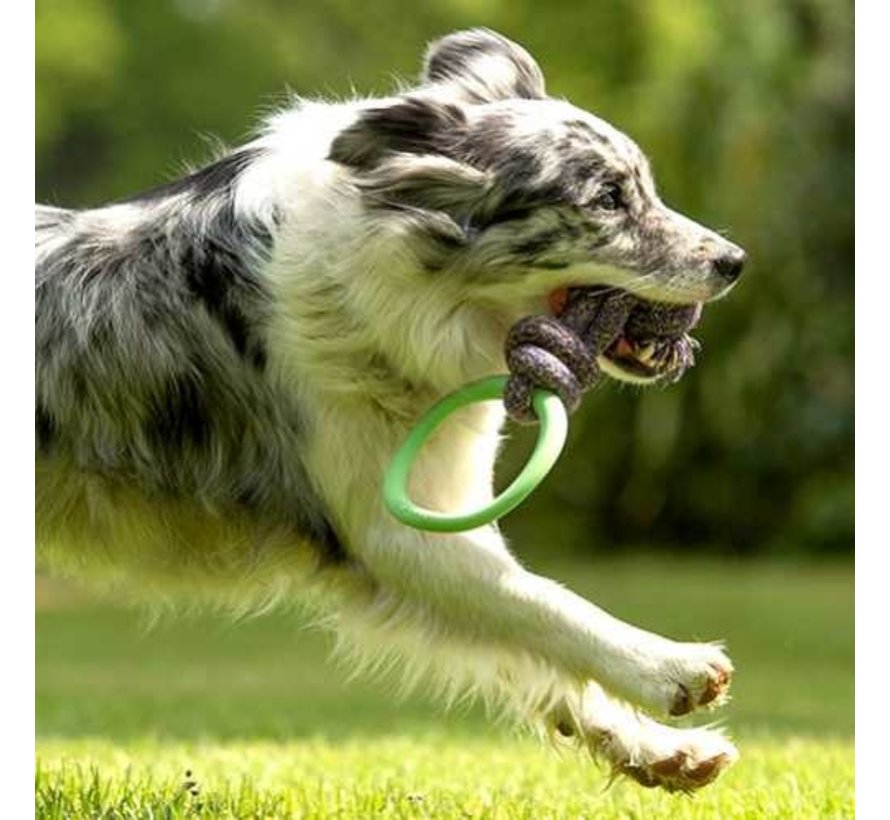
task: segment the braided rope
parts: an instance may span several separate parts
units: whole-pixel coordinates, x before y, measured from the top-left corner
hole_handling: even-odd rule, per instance
[[[599,381],[602,375],[596,360],[622,334],[629,338],[652,340],[654,346],[653,360],[663,363],[670,362],[669,377],[677,378],[694,363],[694,342],[684,334],[697,323],[701,310],[701,305],[679,306],[643,302],[625,292],[594,288],[571,288],[568,293],[565,308],[558,318],[546,315],[525,317],[515,324],[508,335],[505,345],[506,360],[511,374],[504,391],[503,400],[509,416],[519,423],[533,423],[537,421],[532,402],[535,387],[547,388],[558,395],[570,413],[578,408],[583,393]]]

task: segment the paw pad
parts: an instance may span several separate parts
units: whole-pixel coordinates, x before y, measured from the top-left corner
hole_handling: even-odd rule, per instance
[[[712,666],[713,676],[710,676],[706,685],[698,700],[698,705],[706,705],[716,701],[717,703],[725,695],[730,685],[732,674],[729,669]]]

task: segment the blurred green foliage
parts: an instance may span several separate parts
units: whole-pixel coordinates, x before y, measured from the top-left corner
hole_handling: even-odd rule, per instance
[[[524,544],[582,549],[601,540],[613,549],[641,543],[736,552],[850,552],[853,526],[853,4],[847,0],[601,0],[444,0],[419,2],[336,0],[37,0],[37,195],[39,200],[83,207],[154,185],[209,155],[206,134],[237,143],[262,113],[283,101],[286,88],[309,97],[390,92],[397,79],[413,77],[426,41],[457,28],[486,24],[523,43],[541,62],[551,91],[603,116],[636,138],[652,160],[664,199],[681,211],[727,233],[749,251],[749,270],[729,299],[709,307],[697,334],[705,346],[698,367],[675,386],[642,392],[607,385],[590,397],[573,422],[569,446],[554,474],[524,509],[504,522],[508,533]],[[507,468],[523,455],[508,452]]]

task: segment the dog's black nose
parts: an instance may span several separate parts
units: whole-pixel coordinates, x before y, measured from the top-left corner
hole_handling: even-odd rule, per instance
[[[713,267],[716,273],[728,282],[733,282],[741,275],[746,259],[746,253],[738,247],[726,253],[714,260]]]

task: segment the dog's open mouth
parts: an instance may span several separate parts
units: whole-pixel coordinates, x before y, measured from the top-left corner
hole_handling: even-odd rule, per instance
[[[697,341],[686,333],[681,336],[668,339],[649,338],[635,339],[622,335],[602,354],[612,364],[631,375],[645,379],[658,379],[673,375],[679,375],[694,364],[694,351],[697,346]]]
[[[698,342],[687,332],[694,328],[700,318],[702,307],[701,303],[682,305],[659,303],[641,299],[623,291],[619,297],[627,301],[627,316],[621,328],[599,353],[606,372],[619,378],[624,377],[634,381],[648,381],[679,378],[685,370],[694,365]],[[550,293],[548,300],[552,314],[558,319],[565,310],[575,288],[560,288]]]

